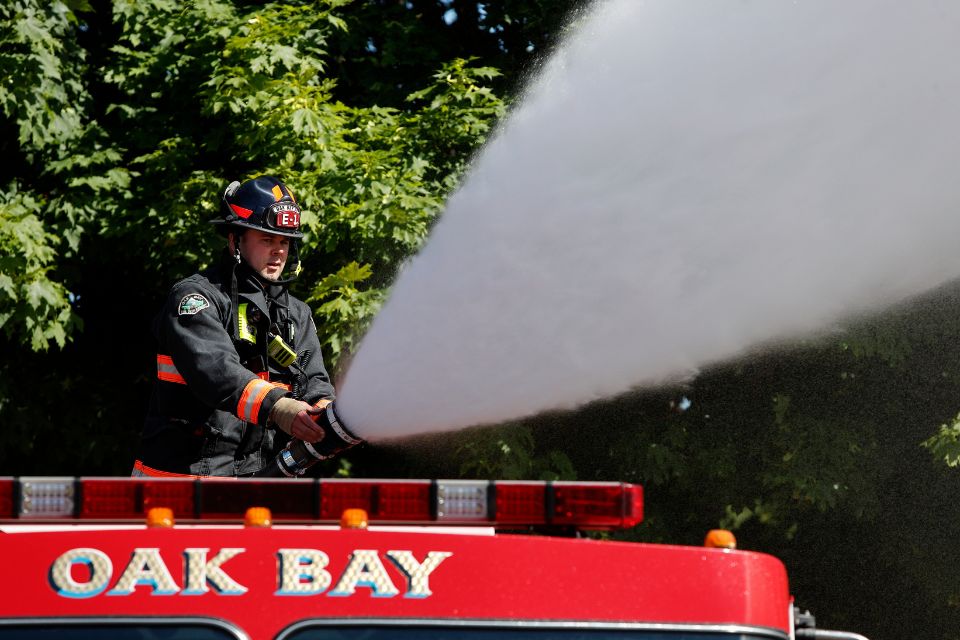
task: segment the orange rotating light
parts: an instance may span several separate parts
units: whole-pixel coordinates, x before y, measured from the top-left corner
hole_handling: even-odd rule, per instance
[[[272,514],[270,509],[265,507],[251,507],[246,510],[244,517],[244,527],[251,527],[268,528],[272,526]]]
[[[146,516],[146,526],[153,528],[173,528],[175,524],[173,510],[166,507],[153,507],[148,509]]]
[[[727,549],[736,549],[737,543],[735,536],[731,531],[723,529],[712,529],[707,534],[704,543],[704,547]]]

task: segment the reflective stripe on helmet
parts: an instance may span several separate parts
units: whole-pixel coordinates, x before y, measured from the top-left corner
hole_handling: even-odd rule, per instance
[[[251,209],[247,209],[238,205],[234,204],[230,204],[230,207],[240,218],[245,219],[249,218],[253,212]]]

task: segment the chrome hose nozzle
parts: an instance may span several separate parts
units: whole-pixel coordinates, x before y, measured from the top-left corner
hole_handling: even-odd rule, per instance
[[[352,434],[345,426],[336,413],[334,403],[330,403],[315,419],[324,431],[324,437],[318,442],[312,444],[295,438],[278,454],[273,462],[254,474],[254,477],[300,477],[311,467],[319,461],[329,459],[348,449],[364,441]]]

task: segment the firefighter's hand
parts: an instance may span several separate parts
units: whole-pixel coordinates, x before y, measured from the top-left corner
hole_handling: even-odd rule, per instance
[[[313,407],[305,402],[288,398],[282,398],[276,402],[271,411],[269,420],[287,434],[310,443],[319,442],[324,436],[324,431],[314,420],[313,416],[318,415],[321,410]]]

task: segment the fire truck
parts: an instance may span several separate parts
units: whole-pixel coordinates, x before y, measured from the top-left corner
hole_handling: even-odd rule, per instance
[[[581,532],[623,530],[642,521],[643,488],[625,483],[434,480],[108,478],[0,477],[0,549],[3,559],[3,596],[0,600],[0,639],[141,639],[414,640],[793,640],[797,638],[867,640],[858,634],[817,629],[810,614],[800,614],[791,599],[784,564],[767,554],[736,550],[729,532],[711,532],[704,547],[635,543],[582,537]]]

